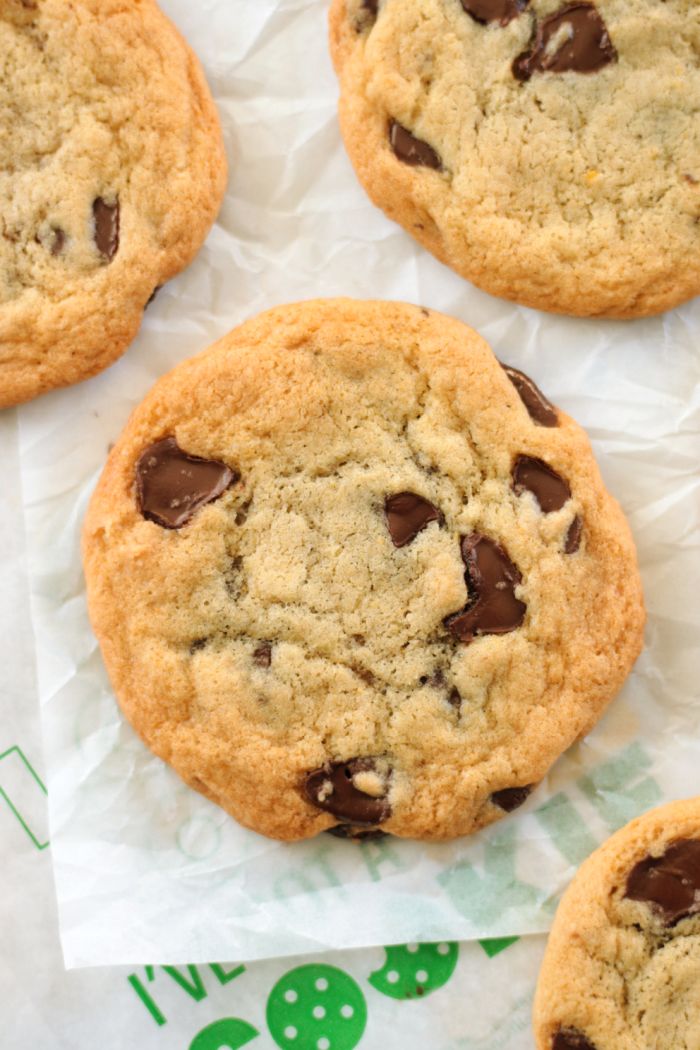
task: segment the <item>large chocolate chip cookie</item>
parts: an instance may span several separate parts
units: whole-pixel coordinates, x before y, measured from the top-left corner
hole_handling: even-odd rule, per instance
[[[339,825],[350,838],[375,830],[423,838],[446,838],[469,833],[519,807],[559,754],[593,725],[626,676],[640,648],[644,614],[633,542],[620,510],[603,486],[585,434],[520,372],[501,366],[482,339],[458,321],[408,305],[337,300],[282,307],[252,320],[157,383],[113,449],[89,510],[83,542],[91,615],[120,704],[146,742],[188,781],[249,826],[280,839],[299,839]]]

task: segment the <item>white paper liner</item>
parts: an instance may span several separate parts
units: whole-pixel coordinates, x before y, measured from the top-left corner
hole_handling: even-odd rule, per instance
[[[121,361],[90,382],[47,396],[19,410],[21,462],[49,793],[52,848],[63,950],[68,967],[113,963],[196,963],[218,958],[254,958],[420,940],[469,939],[547,930],[557,897],[586,853],[624,821],[658,801],[700,793],[700,709],[696,642],[700,620],[697,572],[700,541],[700,301],[658,318],[628,323],[573,320],[530,311],[482,294],[439,264],[370,204],[354,176],[341,144],[335,113],[337,90],[326,49],[326,5],[313,0],[206,1],[170,0],[164,7],[199,52],[219,106],[231,161],[229,189],[219,222],[192,267],[158,293],[136,341]],[[414,301],[459,317],[480,331],[501,358],[532,375],[550,397],[588,429],[606,482],[628,514],[639,548],[649,613],[646,650],[619,698],[591,736],[568,753],[520,812],[481,834],[452,844],[430,846],[391,839],[358,847],[326,837],[294,846],[276,844],[241,828],[220,810],[187,788],[139,742],[118,711],[87,619],[78,543],[82,517],[110,445],[156,377],[256,312],[284,301],[337,295]]]

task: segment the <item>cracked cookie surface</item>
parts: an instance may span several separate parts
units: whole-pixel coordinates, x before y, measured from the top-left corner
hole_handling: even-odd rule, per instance
[[[661,312],[700,292],[700,5],[684,0],[599,0],[594,4],[535,0],[334,0],[330,16],[331,51],[340,82],[340,123],[349,157],[372,200],[442,261],[488,292],[545,310],[585,316],[635,317]]]
[[[216,111],[196,56],[152,0],[125,3],[119,0],[0,0],[0,42],[3,56],[0,97],[0,407],[25,401],[54,388],[74,383],[106,368],[125,350],[137,332],[146,305],[155,290],[192,261],[215,217],[225,189],[226,162]]]
[[[135,412],[108,460],[85,521],[84,552],[91,618],[122,708],[146,742],[186,780],[252,828],[281,839],[300,839],[336,825],[425,838],[453,838],[489,823],[520,805],[559,754],[593,725],[628,673],[641,645],[644,614],[634,546],[622,513],[604,488],[582,428],[550,404],[522,373],[502,367],[479,335],[455,320],[410,305],[330,299],[277,308],[245,324],[162,379]]]
[[[697,1050],[700,1046],[700,799],[671,803],[641,816],[613,836],[584,863],[562,899],[554,922],[539,979],[534,1012],[534,1025],[538,1050]]]

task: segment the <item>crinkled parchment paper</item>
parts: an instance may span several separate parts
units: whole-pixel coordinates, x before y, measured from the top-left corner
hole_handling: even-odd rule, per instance
[[[148,312],[140,335],[123,359],[101,376],[28,405],[19,411],[21,462],[50,805],[50,826],[62,941],[67,966],[114,963],[187,962],[260,957],[419,940],[456,940],[543,931],[578,862],[617,826],[655,802],[700,792],[700,700],[697,669],[700,599],[697,580],[700,539],[700,301],[653,320],[623,323],[573,320],[531,312],[480,293],[431,258],[368,202],[343,151],[335,116],[336,86],[326,48],[326,4],[313,0],[169,0],[164,6],[201,56],[221,112],[231,164],[230,184],[219,222],[192,267],[162,290]],[[278,845],[239,827],[219,809],[188,789],[139,742],[118,711],[87,619],[78,535],[88,499],[112,442],[156,377],[256,312],[284,301],[339,294],[413,301],[455,315],[482,332],[500,357],[531,374],[551,398],[588,428],[606,481],[628,514],[639,549],[649,611],[646,650],[619,698],[590,737],[572,749],[519,813],[469,840],[437,846],[388,839],[359,847],[324,836],[302,845]]]

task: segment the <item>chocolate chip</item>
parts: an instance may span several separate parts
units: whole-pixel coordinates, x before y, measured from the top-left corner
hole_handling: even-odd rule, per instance
[[[190,644],[190,653],[193,654],[197,652],[202,651],[207,645],[209,639],[205,637],[196,639]]]
[[[219,498],[228,487],[238,479],[238,475],[223,463],[189,455],[180,448],[174,438],[168,437],[148,447],[141,455],[136,465],[136,479],[139,507],[144,517],[168,529],[178,529],[185,525],[202,506]]]
[[[422,686],[427,686],[433,689],[440,690],[445,690],[447,685],[444,673],[440,668],[429,675],[420,676],[419,683]],[[447,696],[447,701],[452,707],[459,708],[461,705],[462,699],[456,687],[452,687]]]
[[[627,898],[646,903],[663,918],[664,924],[671,927],[685,917],[700,911],[700,839],[681,839],[670,845],[661,857],[648,856],[634,866],[628,877],[625,894]]]
[[[417,138],[397,121],[391,121],[389,129],[389,138],[392,149],[398,159],[411,166],[424,166],[438,170],[442,168],[441,160],[433,148],[426,142]]]
[[[492,793],[491,800],[494,804],[507,813],[511,812],[523,805],[526,800],[532,792],[535,785],[526,785],[518,787],[502,789]]]
[[[596,1046],[585,1036],[579,1030],[572,1028],[565,1028],[558,1031],[555,1035],[552,1042],[552,1050],[597,1050]]]
[[[466,567],[465,578],[470,598],[464,609],[447,617],[444,622],[449,631],[460,641],[470,643],[477,635],[509,633],[521,625],[525,615],[527,605],[515,597],[515,588],[522,580],[522,576],[501,545],[479,533],[474,533],[462,539],[461,547],[462,557]]]
[[[358,34],[366,31],[372,27],[378,18],[379,0],[361,0],[357,14],[353,21],[355,30]]]
[[[66,235],[64,231],[57,227],[51,229],[51,235],[49,245],[50,254],[55,257],[62,253],[66,243]]]
[[[355,841],[377,840],[388,837],[388,833],[378,829],[364,829],[345,824],[340,824],[325,830],[329,834],[338,838]]]
[[[258,667],[266,669],[270,667],[271,661],[272,646],[270,642],[265,642],[256,648],[253,653],[252,656],[253,661]]]
[[[560,73],[570,71],[585,73],[594,72],[617,59],[617,53],[611,41],[605,24],[593,4],[584,2],[569,4],[545,18],[538,24],[534,41],[529,50],[516,57],[512,66],[514,76],[520,80],[528,80],[534,73],[543,72]]]
[[[235,524],[240,526],[244,524],[248,519],[250,508],[252,504],[252,499],[249,499],[238,508],[235,513]]]
[[[62,253],[67,241],[67,237],[64,231],[58,227],[51,227],[47,232],[35,235],[35,242],[45,248],[54,257],[58,256]],[[2,235],[11,242],[15,242],[19,239],[6,232]]]
[[[426,525],[433,521],[442,522],[443,517],[439,510],[430,502],[417,494],[410,492],[402,492],[386,498],[384,506],[387,525],[394,546],[399,548],[411,542]]]
[[[463,10],[476,21],[482,24],[486,24],[490,22],[498,22],[501,26],[505,26],[527,6],[530,0],[461,0]]]
[[[583,528],[583,522],[581,517],[577,515],[573,520],[567,532],[564,544],[564,552],[567,554],[573,554],[577,552],[580,546]]]
[[[443,688],[445,685],[445,677],[443,671],[437,668],[431,675],[422,676],[420,679],[420,685],[427,685],[432,688],[437,689]]]
[[[509,379],[516,389],[524,405],[533,421],[538,424],[547,427],[558,427],[558,415],[555,408],[542,393],[530,377],[518,370],[510,366],[502,365]]]
[[[94,230],[94,239],[97,249],[106,262],[110,262],[117,253],[119,245],[120,210],[118,198],[112,205],[108,203],[101,197],[95,200],[93,204]]]
[[[514,491],[519,495],[526,490],[531,492],[535,497],[543,512],[548,513],[561,509],[571,496],[571,491],[566,481],[542,460],[528,456],[520,455],[516,459],[512,474]]]
[[[377,772],[375,760],[369,758],[356,758],[345,762],[329,764],[308,774],[306,778],[304,790],[309,801],[319,808],[355,825],[366,825],[377,824],[387,819],[391,814],[391,807],[386,797],[385,778]],[[382,794],[376,796],[363,791],[354,782],[362,774],[372,775],[382,782]]]

